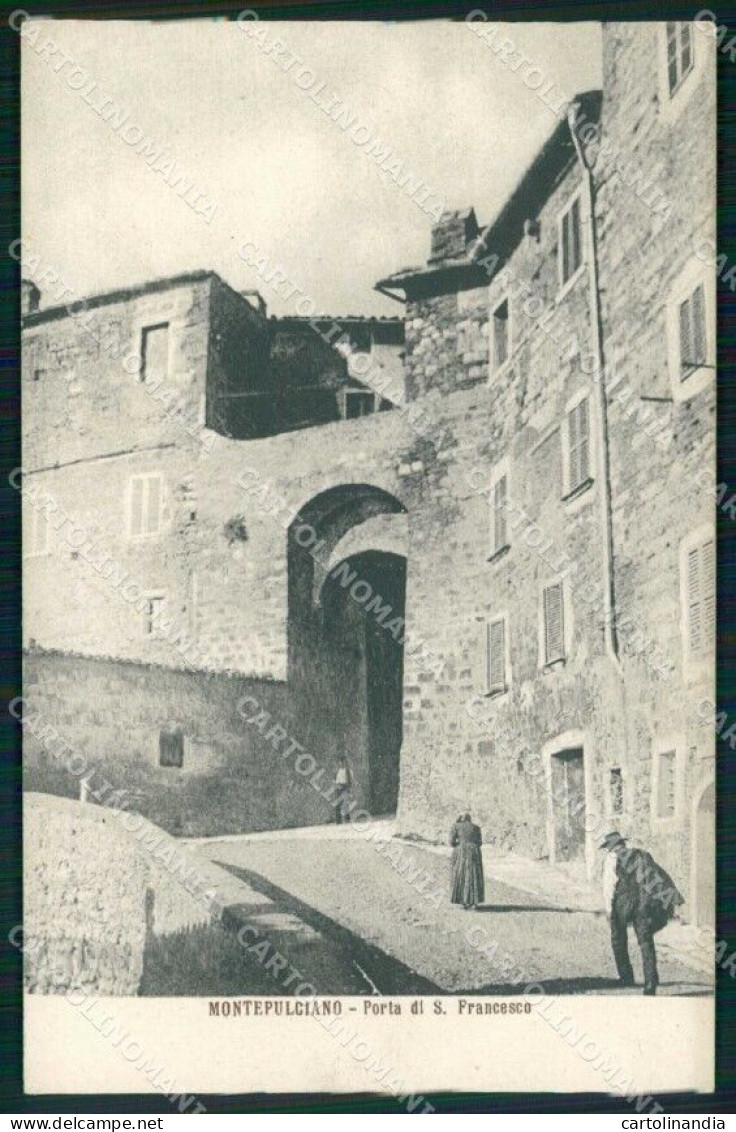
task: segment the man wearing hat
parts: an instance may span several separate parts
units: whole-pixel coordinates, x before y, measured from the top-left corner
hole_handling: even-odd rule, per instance
[[[635,981],[628,950],[628,926],[633,925],[641,952],[644,972],[644,995],[655,995],[659,981],[654,936],[675,914],[676,908],[685,901],[670,877],[647,851],[628,847],[626,841],[618,831],[612,831],[603,838],[600,847],[609,855],[604,863],[603,884],[610,924],[612,949],[619,977],[624,985],[633,986]]]

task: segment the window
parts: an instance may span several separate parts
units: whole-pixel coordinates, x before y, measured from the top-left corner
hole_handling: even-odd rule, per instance
[[[159,384],[167,378],[169,366],[168,362],[169,346],[169,327],[168,322],[142,328],[141,340],[141,352],[140,381],[155,384]]]
[[[161,637],[164,627],[160,620],[165,616],[166,608],[166,597],[162,594],[157,595],[148,595],[145,600],[144,613],[144,634],[148,637]]]
[[[701,393],[713,383],[716,357],[715,324],[716,299],[715,273],[708,270],[701,260],[693,258],[686,262],[668,290],[666,308],[666,325],[668,360],[671,393],[675,401],[688,399]],[[708,237],[702,236],[703,242],[709,243]]]
[[[163,488],[163,480],[161,475],[157,473],[133,476],[129,485],[128,533],[130,538],[141,538],[154,536],[160,533],[162,516]]]
[[[184,742],[182,731],[161,731],[159,737],[159,763],[160,767],[183,768]]]
[[[692,69],[694,54],[693,50],[692,25],[686,22],[667,22],[666,27],[667,61],[667,71],[669,95],[673,96]]]
[[[566,438],[567,442],[565,495],[575,492],[590,480],[590,424],[589,399],[584,396],[567,414],[567,423]]]
[[[485,695],[497,695],[505,692],[508,686],[507,663],[506,650],[507,646],[506,633],[506,617],[498,617],[485,624]]]
[[[609,791],[610,813],[617,815],[622,814],[624,809],[623,783],[622,770],[618,767],[612,767],[609,773]]]
[[[583,252],[580,196],[576,195],[563,214],[560,220],[558,240],[558,257],[561,289],[573,278],[583,262]]]
[[[547,666],[565,658],[564,625],[564,599],[563,584],[559,582],[543,588],[543,608],[544,662]]]
[[[696,370],[707,362],[707,347],[705,301],[705,291],[702,281],[695,288],[690,295],[679,303],[679,380],[684,381]]]
[[[369,391],[355,390],[345,390],[345,419],[354,419],[372,414],[375,410],[375,394]]]
[[[508,477],[505,473],[498,476],[491,485],[490,492],[490,557],[492,558],[508,547],[508,518],[507,514],[508,498]]]
[[[494,371],[500,369],[507,360],[510,354],[510,333],[509,304],[508,299],[504,299],[496,308],[492,317],[492,333],[493,367]]]
[[[49,552],[49,522],[46,510],[40,508],[32,507],[31,512],[30,537],[30,546],[27,552],[27,556],[41,556]]]
[[[656,814],[658,818],[665,819],[675,816],[677,799],[676,790],[676,750],[668,750],[657,755],[656,774]]]
[[[711,653],[715,637],[715,538],[712,534],[686,546],[684,562],[686,614],[686,644],[690,658],[707,659]]]

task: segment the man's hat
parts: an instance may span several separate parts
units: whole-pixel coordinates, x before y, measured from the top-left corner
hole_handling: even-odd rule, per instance
[[[626,839],[617,831],[612,831],[604,836],[600,844],[599,848],[603,850],[610,850],[620,844],[626,844]]]

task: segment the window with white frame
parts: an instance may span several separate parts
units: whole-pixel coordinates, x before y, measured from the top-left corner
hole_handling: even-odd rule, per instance
[[[492,348],[493,370],[495,371],[501,368],[509,358],[511,350],[509,301],[507,297],[495,307],[492,317]]]
[[[128,533],[130,538],[143,538],[156,536],[161,532],[163,503],[163,478],[158,472],[133,476],[130,481],[128,491]]]
[[[157,385],[166,380],[169,369],[169,323],[160,323],[143,327],[141,332],[140,369],[140,380],[145,383]]]
[[[545,587],[543,591],[543,650],[544,664],[548,665],[565,659],[564,612],[564,591],[562,581]]]
[[[693,68],[694,57],[693,28],[690,22],[666,22],[667,76],[669,94],[672,98]]]
[[[507,514],[508,492],[508,475],[504,473],[497,476],[491,488],[491,555],[497,554],[508,546],[508,518]]]
[[[164,593],[146,595],[143,616],[144,635],[148,637],[160,637],[163,631],[162,620],[165,616],[167,603],[165,594]]]
[[[676,749],[658,752],[656,756],[655,773],[655,787],[656,791],[655,804],[655,812],[658,819],[666,819],[675,817],[677,808],[677,764]]]
[[[567,413],[565,436],[566,440],[566,459],[564,493],[568,494],[576,491],[591,479],[590,456],[590,411],[589,400],[587,396],[580,399]]]
[[[508,680],[506,618],[502,616],[491,619],[485,623],[485,692],[489,695],[497,695],[507,691]]]
[[[683,556],[686,646],[689,660],[706,660],[711,656],[715,638],[715,534],[711,533],[685,543]]]
[[[564,288],[576,273],[582,264],[583,260],[583,245],[581,215],[581,199],[578,193],[570,203],[560,218],[558,236],[559,286]]]
[[[695,257],[686,262],[669,289],[666,308],[666,328],[671,390],[675,401],[698,395],[712,383],[715,370],[715,276],[701,260]]]

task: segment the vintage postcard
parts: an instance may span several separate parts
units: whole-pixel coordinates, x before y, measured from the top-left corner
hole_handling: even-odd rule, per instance
[[[10,18],[22,42],[23,234],[11,248],[22,272],[23,464],[13,474],[24,514],[24,692],[10,707],[24,733],[25,918],[11,941],[24,952],[27,1092],[158,1092],[178,1111],[202,1112],[201,1093],[356,1091],[386,1093],[411,1111],[429,1111],[436,1090],[599,1091],[627,1099],[635,1112],[660,1112],[654,1092],[713,1089],[714,957],[715,818],[715,279],[715,83],[717,36],[713,22],[499,23],[483,8],[455,20],[283,22],[249,9],[226,19],[137,21]]]

